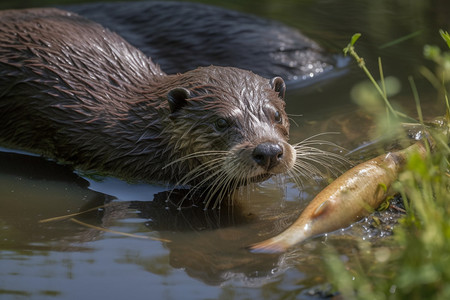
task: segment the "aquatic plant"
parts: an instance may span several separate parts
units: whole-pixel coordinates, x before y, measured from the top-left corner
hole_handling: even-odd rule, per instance
[[[449,164],[450,150],[448,145],[449,139],[449,106],[448,97],[445,89],[446,75],[450,70],[450,52],[440,52],[436,46],[425,46],[425,56],[437,63],[439,75],[430,76],[431,72],[422,72],[434,85],[442,90],[446,104],[446,115],[434,122],[435,126],[427,126],[423,123],[419,100],[414,82],[410,79],[413,96],[417,104],[419,120],[425,130],[421,133],[429,134],[436,144],[435,149],[427,158],[413,157],[408,161],[407,168],[403,171],[394,187],[402,196],[405,204],[406,214],[395,228],[393,237],[368,247],[366,243],[361,243],[360,255],[346,260],[341,259],[336,250],[327,250],[325,263],[328,271],[327,276],[333,287],[347,299],[450,299],[450,185]],[[390,107],[386,94],[366,68],[363,59],[358,56],[353,46],[360,35],[355,35],[344,51],[352,55],[367,74],[385,101],[390,115],[396,117],[399,115]],[[439,32],[450,48],[450,36],[446,31]],[[383,79],[382,70],[380,66],[380,75]]]

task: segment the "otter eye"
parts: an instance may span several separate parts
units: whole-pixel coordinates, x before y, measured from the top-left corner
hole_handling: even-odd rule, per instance
[[[276,111],[274,115],[274,118],[275,122],[280,123],[282,123],[282,117],[280,112],[278,111]]]
[[[215,122],[215,127],[220,131],[222,131],[229,127],[229,125],[226,119],[221,118],[219,119]]]

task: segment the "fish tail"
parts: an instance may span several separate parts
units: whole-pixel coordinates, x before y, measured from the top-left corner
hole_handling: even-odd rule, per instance
[[[269,239],[262,242],[256,243],[251,245],[247,247],[252,253],[269,253],[267,254],[274,253],[280,253],[285,252],[287,248],[281,243],[272,239]]]
[[[295,237],[291,236],[290,232],[285,231],[283,235],[283,232],[280,236],[276,236],[272,238],[265,240],[261,242],[255,243],[247,247],[250,252],[257,253],[280,253],[284,252],[293,245],[302,241],[306,239],[306,237],[302,237],[298,232]]]

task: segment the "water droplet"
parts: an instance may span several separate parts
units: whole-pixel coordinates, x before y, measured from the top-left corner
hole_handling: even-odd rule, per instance
[[[396,292],[396,285],[392,285],[389,290],[390,293],[393,294]]]

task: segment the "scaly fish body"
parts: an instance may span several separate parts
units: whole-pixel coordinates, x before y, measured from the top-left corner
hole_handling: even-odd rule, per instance
[[[347,227],[373,212],[385,199],[391,185],[397,178],[408,157],[413,153],[418,153],[424,157],[426,150],[422,143],[417,143],[405,149],[378,156],[354,167],[342,175],[320,192],[305,209],[294,223],[282,233],[265,241],[251,245],[250,249],[255,252],[281,252],[296,244],[314,236]]]

